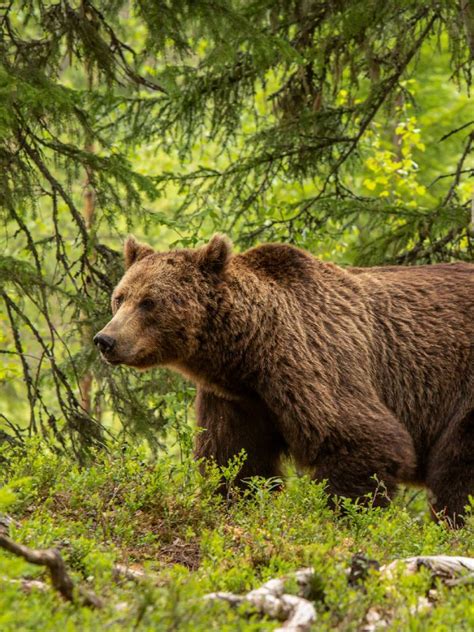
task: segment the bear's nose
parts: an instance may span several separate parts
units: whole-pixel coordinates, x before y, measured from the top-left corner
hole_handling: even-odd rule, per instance
[[[93,339],[94,344],[98,347],[100,351],[104,353],[112,350],[115,345],[115,339],[102,333],[98,333]]]

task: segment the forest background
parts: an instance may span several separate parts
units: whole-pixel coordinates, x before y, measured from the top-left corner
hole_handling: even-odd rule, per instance
[[[71,477],[70,487],[78,486],[83,472],[110,471],[109,455],[131,450],[131,462],[166,479],[165,471],[196,477],[191,460],[194,388],[182,379],[161,369],[140,375],[127,368],[113,369],[99,361],[91,336],[110,318],[110,292],[122,273],[121,243],[130,231],[159,249],[200,245],[216,231],[228,233],[238,250],[266,241],[282,241],[304,247],[321,258],[345,265],[420,264],[474,258],[473,109],[470,97],[474,51],[474,8],[471,1],[284,0],[67,1],[13,0],[0,6],[0,357],[0,447],[4,472],[0,504],[20,517],[32,506],[33,520],[43,518],[46,498],[57,498],[58,472]],[[422,508],[405,517],[420,532],[418,542],[445,543],[450,537],[429,522]],[[188,520],[208,521],[215,508],[207,495],[197,516],[182,518],[194,535],[182,539],[205,553]],[[150,528],[144,551],[154,556],[171,532]],[[311,483],[295,480],[284,502],[304,505],[304,495],[325,494],[297,487]],[[35,541],[56,542],[58,537],[21,524]],[[472,535],[455,540],[460,550],[472,549]],[[364,516],[385,533],[390,520]],[[109,491],[91,475],[103,504]],[[330,625],[348,615],[329,608]],[[184,505],[195,501],[194,492],[181,490]],[[261,570],[242,581],[247,587]],[[62,525],[71,540],[75,528]],[[377,544],[376,555],[391,555]],[[321,521],[333,522],[321,508]],[[272,501],[263,493],[266,512]],[[300,559],[291,548],[292,563]],[[54,474],[46,465],[55,462]],[[303,520],[301,534],[309,528]]]

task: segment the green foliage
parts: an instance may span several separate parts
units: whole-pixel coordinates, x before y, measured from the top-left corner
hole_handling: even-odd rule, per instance
[[[203,477],[189,458],[179,464],[169,456],[150,461],[143,451],[128,448],[98,455],[95,465],[87,470],[72,466],[66,457],[45,452],[40,445],[32,443],[25,454],[14,457],[1,473],[1,481],[17,498],[8,509],[14,520],[10,535],[16,540],[35,547],[58,546],[76,582],[86,585],[104,597],[107,606],[98,612],[65,603],[51,590],[43,594],[33,590],[27,595],[7,580],[26,577],[49,581],[42,567],[33,567],[0,550],[0,629],[57,629],[66,626],[68,630],[127,629],[224,630],[269,630],[276,626],[248,609],[233,610],[224,604],[211,605],[201,599],[206,593],[218,590],[244,593],[271,578],[291,573],[297,568],[312,565],[317,573],[310,597],[319,613],[315,630],[360,629],[369,608],[376,607],[393,619],[389,629],[469,629],[473,626],[472,585],[466,584],[451,589],[436,584],[437,597],[431,609],[417,612],[417,602],[433,587],[427,573],[383,578],[373,569],[365,581],[351,585],[346,574],[356,552],[382,563],[407,556],[439,553],[464,554],[472,549],[474,535],[472,517],[463,531],[453,532],[428,520],[424,494],[406,490],[388,510],[364,508],[345,502],[344,512],[329,510],[323,485],[292,475],[283,490],[272,492],[266,482],[254,479],[251,492],[243,497],[235,494],[232,504],[214,493],[219,481],[219,471],[211,470]],[[118,562],[136,564],[157,579],[142,585],[112,580],[112,566]]]

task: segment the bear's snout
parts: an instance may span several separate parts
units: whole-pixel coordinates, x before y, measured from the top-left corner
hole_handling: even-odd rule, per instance
[[[105,354],[111,352],[115,346],[116,342],[115,339],[110,336],[104,334],[99,332],[93,339],[94,344],[98,347],[101,352]]]

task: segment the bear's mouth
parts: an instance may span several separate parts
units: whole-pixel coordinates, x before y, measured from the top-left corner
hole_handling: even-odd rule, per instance
[[[125,359],[119,359],[112,357],[108,357],[104,354],[101,354],[102,358],[108,365],[113,366],[125,365],[134,368],[149,368],[150,364],[148,358],[148,357],[141,358]]]
[[[112,354],[108,354],[105,352],[101,351],[100,354],[101,359],[110,365],[115,366],[123,363],[123,361]]]
[[[116,353],[115,349],[108,352],[101,351],[100,355],[103,361],[105,361],[108,365],[113,366],[123,365],[141,370],[145,370],[153,367],[159,364],[156,354],[150,353],[145,350],[140,349],[140,352],[126,355]]]
[[[146,353],[146,352],[137,356],[124,363],[131,367],[143,371],[155,367],[160,364],[157,357],[155,353]]]
[[[108,364],[114,366],[118,365],[122,363],[120,360],[114,359],[110,359],[103,355],[104,356],[102,356],[107,363]]]
[[[101,353],[101,357],[103,361],[105,361],[106,364],[114,366],[121,364],[121,361],[117,359],[108,357],[105,354]]]

